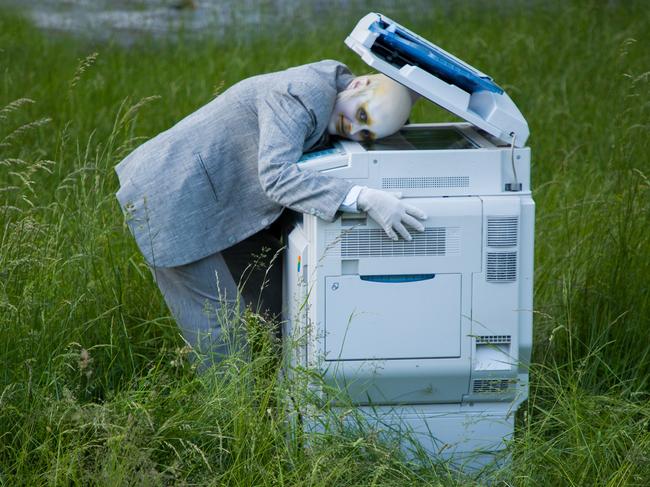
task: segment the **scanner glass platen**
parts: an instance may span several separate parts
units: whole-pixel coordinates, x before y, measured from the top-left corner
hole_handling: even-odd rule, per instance
[[[407,127],[390,136],[374,141],[370,141],[361,143],[364,148],[369,151],[420,150],[470,149],[478,147],[459,131],[454,128],[442,127]]]

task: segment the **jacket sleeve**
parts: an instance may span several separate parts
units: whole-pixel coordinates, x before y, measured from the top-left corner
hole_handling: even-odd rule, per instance
[[[302,155],[304,143],[312,134],[318,125],[314,111],[309,109],[298,96],[291,94],[289,90],[272,90],[258,100],[259,145],[258,164],[258,175],[262,188],[270,199],[284,206],[303,213],[311,214],[328,221],[333,221],[336,213],[353,184],[345,180],[324,175],[315,171],[301,169],[297,163]]]

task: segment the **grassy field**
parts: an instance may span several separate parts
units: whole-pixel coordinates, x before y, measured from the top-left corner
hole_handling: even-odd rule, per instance
[[[650,485],[650,160],[650,12],[645,2],[507,2],[505,6],[424,11],[406,25],[493,76],[513,98],[530,123],[534,193],[537,206],[534,356],[531,368],[531,395],[518,417],[511,465],[480,480],[452,475],[443,464],[408,464],[393,447],[371,436],[331,433],[303,449],[299,441],[289,442],[281,408],[284,387],[267,372],[275,366],[274,349],[261,332],[254,360],[234,357],[209,374],[196,375],[185,359],[187,352],[125,224],[113,195],[118,185],[112,167],[139,143],[167,128],[242,77],[326,58],[344,60],[357,74],[365,71],[361,61],[341,43],[359,16],[327,21],[321,27],[282,31],[274,36],[236,36],[227,43],[216,36],[170,43],[141,41],[130,48],[44,34],[9,13],[0,12],[0,401],[0,485],[480,485],[490,480],[496,485]],[[450,120],[450,115],[420,101],[412,121]],[[399,10],[385,10],[389,16],[401,21]],[[247,317],[254,330],[257,317]]]

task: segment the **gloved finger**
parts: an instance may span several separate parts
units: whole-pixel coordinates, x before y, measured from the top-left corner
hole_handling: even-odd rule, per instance
[[[387,236],[391,239],[395,241],[399,239],[393,230],[392,227],[387,225],[388,226],[383,227],[384,230]]]
[[[390,194],[391,194],[397,198],[400,199],[402,199],[403,195],[402,192],[397,191],[393,192],[391,190]]]
[[[410,234],[407,229],[406,229],[402,223],[398,223],[394,225],[394,227],[397,231],[405,240],[409,241],[413,240]]]
[[[425,228],[423,224],[413,217],[407,214],[405,214],[402,218],[402,222],[412,228],[420,232],[424,231]]]
[[[421,220],[425,220],[429,217],[428,216],[425,212],[414,206],[405,204],[404,207],[406,212],[411,215]]]

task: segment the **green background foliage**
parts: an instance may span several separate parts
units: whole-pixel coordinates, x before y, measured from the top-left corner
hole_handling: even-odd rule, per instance
[[[331,432],[305,446],[291,436],[282,405],[286,385],[275,379],[276,349],[263,332],[252,361],[236,355],[208,374],[197,375],[185,359],[188,353],[125,224],[113,195],[118,185],[112,167],[138,144],[169,127],[241,78],[326,58],[342,60],[358,74],[367,69],[341,42],[365,10],[310,26],[292,24],[271,34],[178,36],[172,41],[141,39],[132,45],[44,34],[13,14],[0,11],[0,402],[0,485],[472,485],[487,482],[455,475],[434,461],[412,465],[390,443],[363,432]],[[650,485],[649,219],[650,15],[645,2],[513,2],[468,2],[453,8],[431,7],[406,26],[489,74],[511,95],[530,124],[534,197],[537,204],[534,349],[530,398],[518,415],[510,465],[486,477],[501,485]],[[421,100],[413,111],[413,122],[454,120],[452,116]],[[246,316],[253,337],[259,328],[259,316]],[[400,8],[383,12],[400,22]]]

